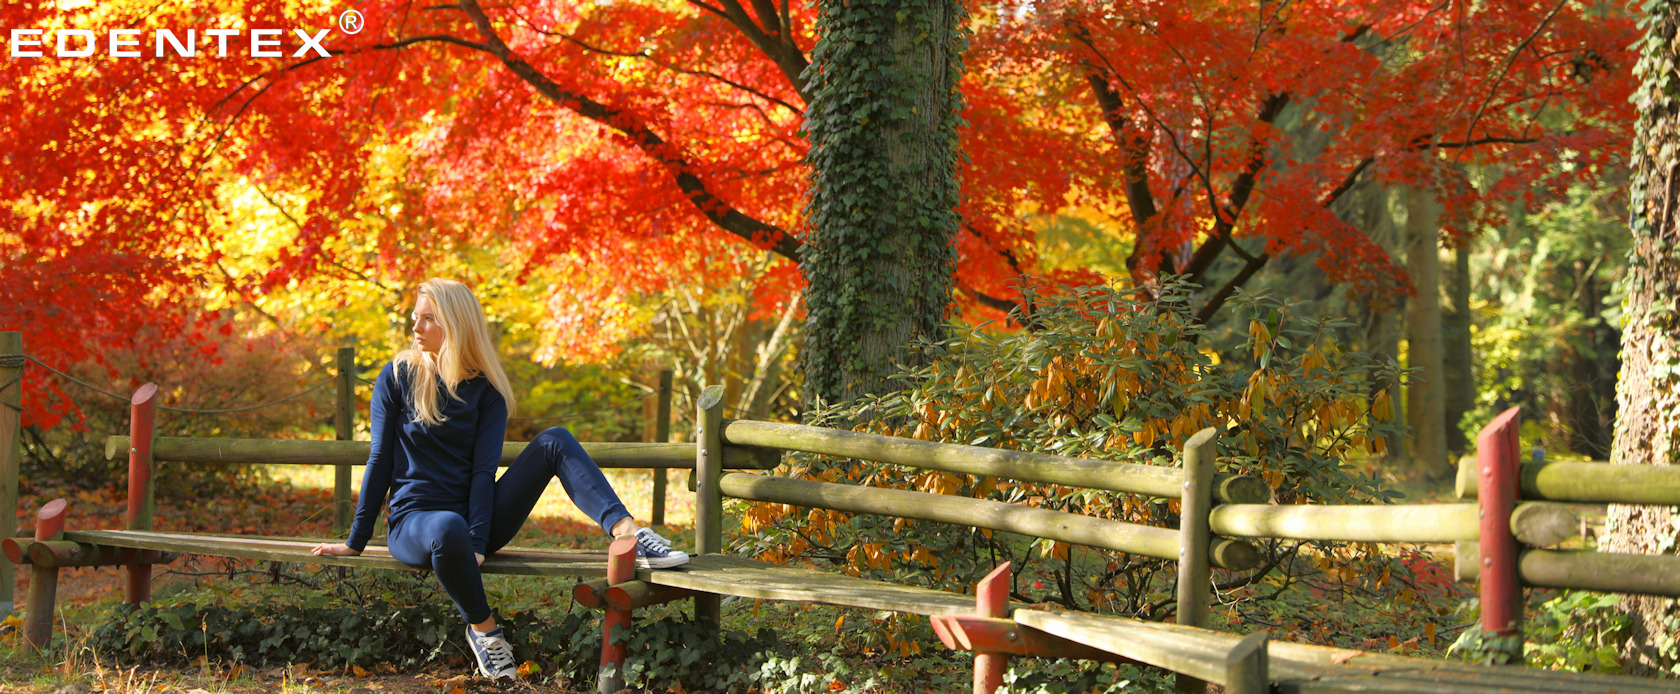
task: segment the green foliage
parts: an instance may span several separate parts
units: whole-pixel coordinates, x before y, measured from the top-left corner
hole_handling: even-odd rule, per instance
[[[1507,637],[1489,636],[1477,627],[1468,628],[1449,649],[1450,653],[1466,660],[1491,665],[1506,664],[1506,653],[1515,650],[1516,641],[1522,640],[1522,653],[1529,664],[1547,669],[1617,673],[1622,671],[1617,646],[1628,637],[1630,618],[1618,609],[1622,597],[1570,590],[1548,601],[1527,616],[1522,634]]]
[[[1622,257],[1630,245],[1621,209],[1620,191],[1612,187],[1590,188],[1583,184],[1570,188],[1567,199],[1550,203],[1534,214],[1514,217],[1508,228],[1487,230],[1472,258],[1472,276],[1478,278],[1471,301],[1475,319],[1472,332],[1477,398],[1474,409],[1457,424],[1470,440],[1499,412],[1515,404],[1524,407],[1528,419],[1549,423],[1542,442],[1551,451],[1567,450],[1596,459],[1607,459],[1613,415],[1621,300],[1611,289],[1626,273]]]
[[[824,0],[817,2],[817,41],[803,77],[810,85],[811,97],[803,126],[811,144],[807,159],[812,169],[805,213],[809,230],[799,263],[808,284],[807,333],[801,357],[809,398],[835,401],[885,384],[901,348],[920,338],[939,335],[949,302],[955,250],[952,240],[959,226],[957,161],[961,100],[958,88],[966,42],[963,4],[954,1]]]
[[[1187,313],[1187,286],[1168,281],[1153,298],[1139,298],[1101,287],[1037,297],[1039,330],[1004,333],[971,328],[946,341],[927,346],[927,365],[901,374],[905,390],[859,400],[823,413],[827,420],[863,422],[860,429],[920,439],[1172,466],[1184,440],[1204,427],[1223,426],[1217,467],[1263,478],[1282,502],[1370,503],[1398,496],[1344,465],[1345,457],[1380,448],[1388,425],[1387,392],[1376,385],[1399,382],[1399,367],[1341,349],[1330,336],[1338,322],[1303,317],[1277,298],[1243,294],[1234,307],[1252,317],[1250,340],[1239,359],[1221,358],[1197,346],[1203,330]],[[1024,576],[1035,552],[1047,560],[1045,581],[1018,581],[1016,592],[1026,599],[1053,601],[1072,607],[1148,614],[1172,563],[1082,550],[1085,562],[1075,562],[1069,545],[902,519],[792,509],[772,504],[751,504],[742,510],[745,537],[738,549],[778,563],[801,557],[830,559],[859,574],[964,589],[1002,560],[1015,560],[1017,576]],[[986,498],[1156,526],[1176,526],[1177,502],[1051,485],[1031,484],[805,455],[793,458],[791,476]],[[1362,572],[1355,562],[1342,567],[1352,576]]]
[[[407,668],[457,657],[466,658],[462,619],[439,595],[418,605],[405,605],[380,599],[355,604],[324,592],[290,601],[268,601],[241,605],[183,602],[120,606],[111,619],[92,629],[87,644],[95,650],[150,662],[177,664],[203,657],[263,666],[313,661],[320,670],[387,664]],[[629,687],[662,691],[679,685],[687,691],[742,691],[759,679],[761,666],[780,645],[774,633],[719,632],[708,624],[668,618],[638,621],[626,636],[628,652],[623,674]],[[518,658],[536,662],[543,675],[562,682],[594,682],[599,667],[601,622],[597,611],[548,611],[503,612],[498,617]]]

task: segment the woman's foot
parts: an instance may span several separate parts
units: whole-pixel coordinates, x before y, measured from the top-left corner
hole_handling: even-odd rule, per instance
[[[466,629],[467,640],[476,660],[480,674],[492,680],[503,677],[517,680],[517,667],[509,644],[505,639],[501,628],[497,627],[486,633],[479,633],[469,625]]]
[[[658,569],[675,567],[685,564],[689,561],[689,556],[684,552],[672,549],[669,541],[653,532],[649,527],[636,529],[634,536],[637,541],[637,551],[636,566],[643,568]]]

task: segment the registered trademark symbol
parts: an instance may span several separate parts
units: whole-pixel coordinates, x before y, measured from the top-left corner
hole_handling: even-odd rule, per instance
[[[342,13],[338,21],[341,31],[347,34],[358,34],[364,27],[364,19],[362,14],[358,11],[352,9]]]

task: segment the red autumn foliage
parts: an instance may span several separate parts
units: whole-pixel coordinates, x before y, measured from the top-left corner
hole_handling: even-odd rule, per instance
[[[110,2],[76,5],[24,0],[0,8],[0,29],[42,28],[43,58],[0,57],[0,282],[13,296],[0,310],[0,330],[25,330],[29,351],[62,364],[97,359],[102,350],[144,350],[143,331],[192,335],[196,292],[209,285],[247,296],[303,278],[347,270],[400,283],[422,275],[434,258],[466,246],[501,248],[508,274],[565,257],[582,257],[615,292],[659,290],[719,245],[753,243],[791,259],[799,246],[806,143],[798,129],[808,90],[800,75],[816,39],[805,3],[528,1],[483,5],[381,0],[356,4],[367,28],[353,35],[335,27],[342,8],[251,0],[215,4]],[[1096,207],[1136,237],[1130,265],[1139,283],[1173,271],[1211,284],[1203,308],[1218,307],[1217,285],[1245,277],[1277,253],[1315,253],[1328,276],[1377,295],[1402,289],[1406,280],[1383,251],[1330,212],[1332,202],[1358,178],[1432,188],[1447,207],[1454,235],[1498,219],[1505,200],[1551,195],[1573,178],[1590,177],[1626,147],[1633,26],[1617,10],[1522,0],[1484,4],[1356,1],[1146,3],[1117,0],[972,3],[973,44],[967,65],[958,303],[970,317],[991,317],[1020,298],[1010,282],[1040,273],[1025,213]],[[253,188],[307,202],[283,210],[297,237],[260,277],[234,277],[216,264],[234,228],[229,191]],[[61,28],[92,30],[94,57],[55,57]],[[199,37],[196,57],[154,52],[157,29]],[[251,57],[250,29],[278,28],[281,57]],[[139,57],[110,57],[108,31],[135,28]],[[787,260],[762,290],[779,297],[799,286]],[[307,50],[294,32],[326,29],[327,58]],[[222,58],[205,31],[237,26]],[[1463,164],[1497,176],[1470,187]],[[43,381],[30,377],[26,397],[39,399]],[[1088,273],[1069,272],[1059,280],[1099,281]],[[375,251],[347,251],[347,237]]]

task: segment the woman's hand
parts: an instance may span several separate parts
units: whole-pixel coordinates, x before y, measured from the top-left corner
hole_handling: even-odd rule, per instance
[[[353,549],[342,543],[322,543],[311,549],[311,553],[316,556],[328,555],[329,556],[357,556],[361,554],[360,551]]]
[[[478,565],[482,565],[485,560],[485,555],[477,553],[475,553],[475,557],[477,561]]]

